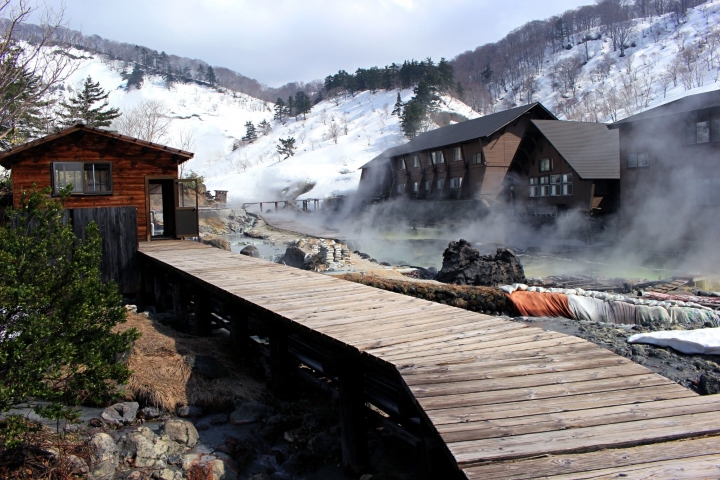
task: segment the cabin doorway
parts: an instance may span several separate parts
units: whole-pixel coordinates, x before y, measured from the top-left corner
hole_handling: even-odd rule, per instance
[[[146,177],[146,190],[148,194],[147,204],[148,240],[176,239],[186,237],[195,237],[199,236],[198,219],[198,198],[197,193],[198,187],[196,179],[179,179],[171,177]]]

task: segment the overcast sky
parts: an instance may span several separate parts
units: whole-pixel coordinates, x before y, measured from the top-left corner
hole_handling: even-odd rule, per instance
[[[227,67],[270,86],[278,86],[287,82],[321,79],[342,69],[352,72],[359,67],[380,66],[409,59],[421,60],[429,56],[436,61],[443,57],[450,59],[460,53],[499,39],[512,30],[531,20],[544,19],[593,0],[171,0],[66,0],[65,17],[71,27],[87,35],[96,34],[109,39],[141,45],[170,54],[201,59],[212,65]],[[46,0],[46,4],[57,7],[61,0]]]

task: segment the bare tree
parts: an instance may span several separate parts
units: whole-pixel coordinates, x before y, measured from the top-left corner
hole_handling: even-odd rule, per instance
[[[37,9],[27,0],[0,0],[0,19],[3,19],[0,30],[0,145],[8,146],[7,139],[9,135],[17,135],[17,129],[27,115],[42,104],[47,95],[58,85],[65,81],[79,66],[70,56],[59,54],[49,46],[63,43],[72,44],[72,38],[60,38],[59,33],[66,31],[63,24],[64,8],[61,7],[56,11],[48,7],[41,14],[40,27],[30,41],[21,44],[17,40],[17,32],[28,19]],[[28,140],[22,137],[21,141]]]
[[[557,63],[558,76],[563,83],[565,91],[571,90],[574,98],[576,93],[577,81],[581,72],[582,64],[575,56],[569,57],[562,60]]]
[[[179,130],[174,137],[171,143],[175,148],[186,151],[193,152],[196,146],[196,141],[195,141],[197,130],[192,127],[187,127]],[[179,176],[184,179],[184,168],[186,164],[185,161],[179,165]]]
[[[169,110],[164,102],[157,100],[144,100],[136,106],[127,111],[113,123],[112,127],[120,133],[126,135],[151,142],[158,143],[163,142],[167,135],[170,123],[170,119],[168,118]]]
[[[340,134],[341,129],[340,125],[336,123],[334,121],[330,123],[328,131],[328,135],[334,142],[336,145],[338,142],[338,138]]]

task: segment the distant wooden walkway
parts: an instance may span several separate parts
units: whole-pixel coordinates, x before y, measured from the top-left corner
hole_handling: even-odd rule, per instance
[[[380,362],[399,374],[399,381],[420,411],[421,421],[442,440],[444,452],[457,464],[458,476],[472,479],[553,477],[558,478],[720,478],[720,436],[720,395],[702,397],[637,364],[582,339],[357,284],[216,249],[189,241],[141,243],[140,256],[172,273],[194,279],[200,287],[241,299],[247,305],[280,318],[297,329],[355,353],[368,362]]]

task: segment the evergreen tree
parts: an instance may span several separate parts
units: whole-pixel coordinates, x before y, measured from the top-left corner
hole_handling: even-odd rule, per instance
[[[295,145],[295,139],[292,137],[288,137],[290,138],[284,139],[280,138],[279,140],[280,144],[276,145],[277,151],[280,155],[284,155],[284,160],[294,155]]]
[[[421,102],[414,98],[404,105],[401,121],[401,127],[405,136],[409,139],[414,138],[421,129],[427,113],[425,106]]]
[[[393,115],[401,116],[402,114],[404,104],[403,103],[399,92],[398,91],[396,102],[393,109],[391,113]]]
[[[109,104],[108,100],[109,92],[107,93],[101,88],[99,82],[92,83],[92,79],[89,75],[85,80],[81,90],[79,91],[66,102],[62,101],[60,104],[62,109],[59,114],[63,126],[70,126],[80,122],[91,127],[108,127],[114,119],[120,117],[119,108],[109,108]]]
[[[42,112],[53,102],[40,98],[39,92],[42,87],[41,78],[32,74],[26,69],[20,66],[14,65],[10,62],[3,62],[2,66],[4,76],[14,79],[3,87],[3,95],[0,99],[2,106],[0,110],[0,148],[7,148],[23,143],[48,133],[46,123],[54,124],[54,119],[48,120]]]
[[[258,126],[263,135],[267,135],[271,132],[272,128],[271,124],[266,120],[264,119],[260,122]]]
[[[246,131],[246,135],[241,139],[244,141],[248,143],[253,143],[256,139],[257,141],[257,135],[255,127],[251,121],[249,121],[245,123]]]
[[[464,96],[464,88],[461,82],[459,81],[458,81],[455,87],[456,94],[459,99],[462,100]]]
[[[313,103],[315,105],[316,105],[321,102],[324,98],[323,97],[322,91],[318,91],[315,99]]]
[[[414,94],[413,100],[416,100],[423,105],[426,114],[436,112],[438,108],[438,103],[440,99],[436,92],[436,88],[424,81],[420,81],[414,89]]]
[[[127,84],[126,89],[129,90],[134,87],[135,88],[140,89],[142,85],[144,78],[144,72],[137,63],[136,63],[131,74],[127,78]]]
[[[208,66],[205,76],[205,78],[210,85],[214,86],[217,80],[213,69],[211,66]]]
[[[279,97],[276,102],[274,107],[275,113],[273,119],[281,122],[284,124],[287,117],[286,113],[287,113],[286,105],[284,101]]]
[[[196,79],[204,82],[206,74],[205,73],[205,69],[203,65],[201,64],[200,64],[197,69],[197,72]]]
[[[293,96],[289,96],[287,103],[286,114],[286,116],[292,116],[295,111],[295,102]]]
[[[310,99],[305,92],[301,91],[297,91],[295,97],[295,106],[296,116],[303,115],[303,118],[306,118],[306,114],[311,111],[312,105]]]

